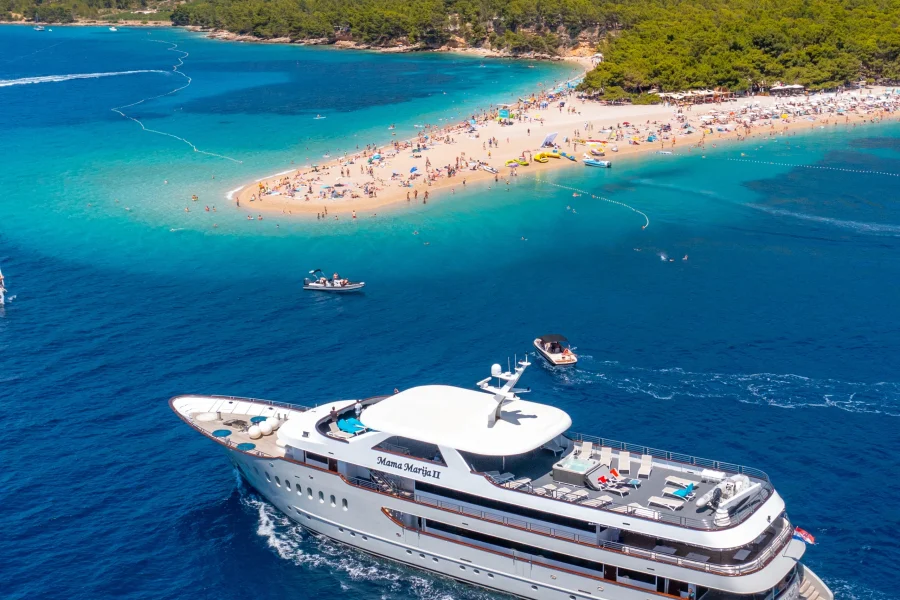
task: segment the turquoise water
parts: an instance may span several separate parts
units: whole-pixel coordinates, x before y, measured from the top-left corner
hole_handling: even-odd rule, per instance
[[[240,184],[344,148],[388,139],[391,122],[403,138],[418,124],[446,119],[572,75],[570,67],[430,55],[385,56],[327,49],[221,43],[179,31],[54,28],[52,33],[0,26],[0,185],[0,261],[12,299],[0,313],[0,378],[6,423],[0,477],[7,509],[0,518],[13,552],[0,566],[9,597],[134,598],[154,597],[277,598],[348,593],[373,600],[499,597],[356,554],[303,534],[236,480],[219,450],[174,419],[165,402],[176,393],[225,393],[311,404],[427,383],[475,384],[493,363],[528,349],[535,335],[566,333],[581,357],[577,369],[552,369],[536,362],[525,376],[533,397],[567,409],[577,430],[752,466],[767,471],[786,500],[792,520],[818,537],[804,559],[844,598],[893,599],[898,519],[891,482],[900,472],[894,427],[899,414],[897,283],[900,278],[900,209],[896,202],[900,157],[900,128],[895,124],[818,131],[693,154],[618,161],[612,170],[588,169],[514,178],[509,186],[482,185],[418,206],[347,223],[278,219],[249,222],[224,197]],[[302,293],[302,275],[316,267],[370,282],[365,295],[336,297]],[[110,109],[171,91],[188,81],[171,70],[181,56],[156,39],[177,43],[191,84],[175,94],[121,109],[149,127],[185,140],[149,133]],[[37,78],[143,70],[162,71],[55,81]],[[192,193],[219,210],[183,213]]]

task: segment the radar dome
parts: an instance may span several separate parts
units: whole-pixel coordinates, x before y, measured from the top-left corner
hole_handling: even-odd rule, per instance
[[[492,365],[491,370],[491,376],[495,377],[499,377],[500,376],[502,372],[502,368],[500,364],[494,364]]]
[[[267,421],[262,421],[259,425],[259,429],[262,435],[271,435],[273,431],[272,425]]]

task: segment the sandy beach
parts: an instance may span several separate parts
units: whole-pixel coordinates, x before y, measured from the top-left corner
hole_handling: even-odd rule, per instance
[[[517,116],[505,124],[497,119],[497,106],[487,107],[472,114],[472,120],[440,128],[425,125],[414,139],[391,141],[377,147],[369,146],[341,156],[323,157],[320,164],[291,168],[249,183],[229,194],[229,200],[252,219],[270,213],[311,217],[333,219],[370,217],[384,210],[446,198],[476,182],[492,180],[503,186],[509,178],[562,169],[587,169],[581,159],[588,156],[613,162],[647,153],[697,152],[723,144],[834,125],[895,118],[900,101],[895,95],[889,108],[861,103],[850,109],[860,98],[885,93],[884,89],[862,90],[855,96],[821,96],[821,114],[790,114],[784,104],[810,102],[803,98],[750,97],[728,102],[693,105],[607,106],[567,91],[553,97],[536,93],[509,109]],[[551,149],[540,147],[549,134],[555,134],[556,150],[570,154],[576,160],[554,157],[543,163],[535,161],[534,156]],[[508,167],[506,162],[524,158],[527,166]],[[837,113],[837,102],[849,104]]]

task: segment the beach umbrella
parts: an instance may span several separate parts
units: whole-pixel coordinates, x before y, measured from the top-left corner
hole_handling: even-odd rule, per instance
[[[410,169],[410,173],[414,173],[418,170],[416,166],[415,166]]]

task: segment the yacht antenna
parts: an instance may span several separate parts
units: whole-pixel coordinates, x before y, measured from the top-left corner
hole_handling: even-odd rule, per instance
[[[492,427],[500,419],[503,405],[518,398],[516,394],[529,392],[531,389],[514,387],[526,369],[531,363],[527,360],[527,356],[521,361],[516,360],[517,366],[513,372],[511,368],[504,373],[500,364],[492,364],[490,376],[480,381],[476,385],[484,391],[494,393],[493,398],[498,404],[488,417],[488,426]],[[498,384],[502,381],[506,382],[500,387],[491,385],[491,377],[497,377]]]

